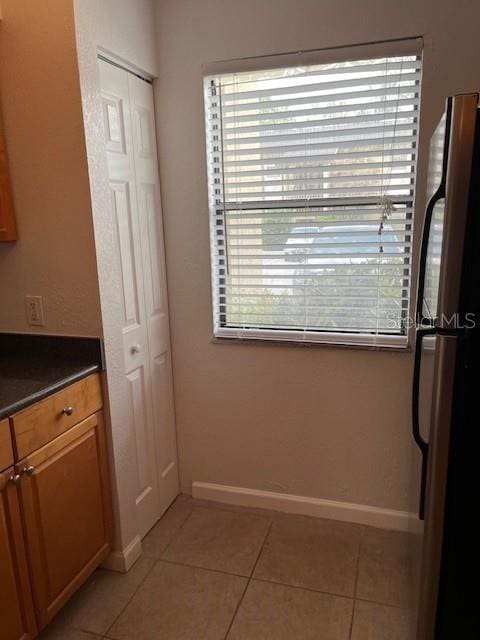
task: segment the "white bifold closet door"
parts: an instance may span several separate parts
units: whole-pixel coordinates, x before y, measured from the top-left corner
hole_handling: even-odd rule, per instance
[[[136,455],[138,470],[137,510],[139,534],[142,538],[161,516],[179,492],[168,311],[166,289],[165,264],[152,85],[129,72],[105,61],[99,60],[109,177],[111,193],[113,224],[118,242],[117,248],[122,277],[123,318],[118,320],[122,335],[126,379],[137,450],[124,455]]]

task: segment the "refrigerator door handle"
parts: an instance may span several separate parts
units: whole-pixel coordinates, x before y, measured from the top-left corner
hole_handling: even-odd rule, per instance
[[[417,290],[416,310],[417,312],[416,316],[419,320],[424,317],[423,312],[423,305],[425,282],[427,255],[430,236],[430,231],[434,208],[437,203],[445,197],[444,188],[442,184],[434,195],[433,195],[428,203],[426,208],[423,226],[422,239],[419,261],[419,270]]]
[[[422,343],[425,336],[434,335],[437,331],[435,328],[417,329],[416,339],[412,389],[412,434],[415,442],[419,448],[422,455],[421,482],[419,506],[419,519],[424,521],[425,515],[425,504],[429,447],[428,443],[423,439],[420,429],[419,406],[420,382],[422,351]]]

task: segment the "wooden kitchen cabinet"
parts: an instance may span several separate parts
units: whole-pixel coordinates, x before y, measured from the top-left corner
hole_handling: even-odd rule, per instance
[[[30,640],[34,638],[37,632],[27,564],[22,523],[16,486],[13,481],[14,477],[14,471],[13,467],[0,474],[0,637],[4,640]]]
[[[5,141],[2,133],[0,130],[0,242],[5,241],[12,241],[17,239],[17,233],[14,210],[12,193],[9,174]]]
[[[0,422],[0,640],[33,640],[110,552],[112,536],[112,513],[100,375],[95,373],[76,382]]]
[[[106,446],[102,412],[97,412],[71,428],[22,460],[16,466],[16,472],[23,475],[18,487],[24,518],[26,544],[37,623],[40,630],[46,626],[71,596],[109,553],[112,534],[112,522]]]
[[[0,472],[4,471],[8,467],[13,466],[14,462],[14,458],[9,423],[8,419],[6,420],[0,420]]]

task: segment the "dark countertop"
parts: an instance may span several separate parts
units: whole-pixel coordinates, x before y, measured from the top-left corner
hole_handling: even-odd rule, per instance
[[[0,419],[7,417],[24,408],[93,373],[103,369],[103,352],[101,340],[94,338],[69,338],[53,336],[10,334],[0,334]]]

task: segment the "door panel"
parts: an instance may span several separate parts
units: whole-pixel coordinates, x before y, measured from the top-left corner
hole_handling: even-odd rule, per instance
[[[104,111],[106,147],[114,216],[118,241],[118,257],[121,267],[125,315],[122,333],[126,380],[131,402],[136,445],[136,454],[138,470],[137,505],[139,532],[143,538],[178,494],[178,480],[168,313],[161,213],[152,89],[150,85],[129,73],[104,61],[99,61]],[[162,364],[159,368],[156,363],[159,358]]]
[[[0,627],[2,640],[30,640],[36,636],[36,626],[25,551],[23,532],[16,488],[10,479],[15,472],[11,468],[0,475],[0,584],[1,588],[0,607]]]
[[[173,399],[173,384],[169,354],[166,353],[154,359],[153,366],[153,379],[158,392],[154,398],[155,412],[159,423],[163,428],[158,431],[159,467],[161,478],[161,491],[163,503],[166,509],[178,493],[177,455],[175,426],[175,413]]]
[[[134,224],[132,220],[131,201],[128,182],[113,182],[109,183],[112,193],[113,207],[116,225],[118,246],[120,251],[120,258],[122,277],[124,308],[124,331],[137,329],[141,324],[138,295],[137,279],[134,250]]]
[[[104,95],[102,99],[103,105],[103,110],[104,124],[106,139],[106,146],[108,151],[125,154],[126,150],[125,145],[125,137],[123,111],[121,98],[117,96],[108,96]]]
[[[17,472],[24,473],[19,489],[24,514],[28,556],[30,561],[33,593],[37,617],[41,629],[47,624],[110,551],[112,531],[110,498],[103,419],[101,412],[85,420],[19,463]]]
[[[139,187],[139,213],[141,221],[142,233],[141,237],[145,263],[144,272],[145,276],[147,315],[149,327],[149,335],[151,352],[154,358],[159,354],[163,354],[169,351],[169,322],[166,298],[166,280],[163,266],[164,262],[162,246],[163,242],[158,229],[157,218],[160,205],[158,196],[153,185],[142,183]]]
[[[455,315],[458,311],[464,243],[470,193],[470,185],[478,101],[478,94],[456,96],[453,101],[448,162],[446,181],[445,218],[440,269],[440,281],[438,299],[438,326],[447,329],[455,329]]]
[[[133,75],[129,75],[130,106],[133,122],[133,146],[136,171],[138,208],[141,232],[141,240],[150,365],[152,380],[157,464],[162,514],[178,494],[178,475],[171,361],[166,277],[161,205],[156,148],[153,95],[151,86]]]
[[[130,396],[133,409],[133,415],[137,456],[137,473],[138,483],[136,504],[140,522],[145,523],[145,527],[157,519],[158,488],[155,475],[152,480],[152,470],[155,464],[154,455],[150,441],[151,426],[149,422],[150,418],[146,412],[148,404],[146,385],[144,377],[145,367],[142,366],[129,372],[126,377],[130,385]]]
[[[151,381],[148,354],[148,338],[139,215],[138,210],[136,177],[133,148],[130,101],[127,72],[104,62],[99,62],[104,108],[106,147],[115,226],[117,233],[118,257],[121,269],[125,315],[122,329],[123,349],[126,381],[132,409],[133,422],[132,427],[135,433],[138,484],[136,498],[138,521],[141,536],[145,535],[153,526],[160,516],[159,508],[160,498],[156,467]]]
[[[458,338],[454,336],[436,336],[434,369],[430,400],[431,407],[429,435],[429,447],[426,494],[426,504],[421,573],[419,590],[418,628],[417,637],[422,640],[434,640],[437,601],[443,539],[443,528],[452,410],[456,358]]]
[[[414,437],[423,454],[421,485],[420,516],[425,519],[414,528],[415,542],[414,564],[412,568],[412,591],[415,614],[415,637],[419,640],[433,640],[440,569],[440,560],[442,545],[443,519],[447,473],[451,420],[451,414],[457,345],[458,340],[457,336],[435,334],[431,328],[428,335],[420,329],[417,335],[415,361],[412,420],[414,425]]]

